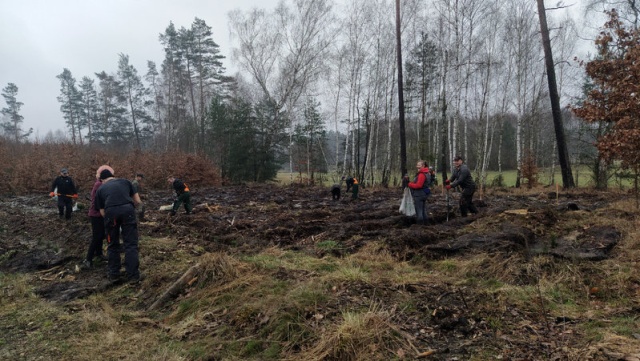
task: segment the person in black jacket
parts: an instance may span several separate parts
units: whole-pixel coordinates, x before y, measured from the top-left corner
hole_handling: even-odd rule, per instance
[[[340,198],[341,192],[341,188],[340,184],[336,183],[331,187],[332,199],[335,200],[339,200]]]
[[[190,191],[188,185],[181,180],[174,177],[169,177],[167,180],[172,186],[176,193],[177,197],[173,204],[171,215],[175,215],[180,206],[184,203],[184,207],[187,215],[191,213],[192,210],[190,198]]]
[[[97,191],[94,206],[104,218],[105,228],[107,235],[108,277],[110,281],[116,282],[120,280],[121,258],[120,254],[122,249],[124,250],[124,262],[128,281],[132,283],[139,283],[141,279],[139,268],[139,243],[138,227],[134,208],[142,203],[137,192],[129,180],[115,178],[109,169],[103,169],[99,176],[102,184]]]
[[[56,177],[51,185],[50,196],[52,197],[58,195],[57,203],[60,219],[64,216],[67,220],[71,218],[73,204],[73,200],[78,198],[76,186],[69,174],[67,168],[62,168],[60,171],[60,176]]]
[[[458,155],[454,159],[454,167],[451,178],[445,181],[447,191],[448,190],[459,186],[461,188],[462,194],[459,201],[461,216],[466,218],[468,210],[475,215],[479,212],[474,205],[472,199],[476,189],[476,185],[470,172],[462,157]]]
[[[354,182],[355,178],[351,177],[348,177],[346,180],[346,192],[349,192],[354,184]]]

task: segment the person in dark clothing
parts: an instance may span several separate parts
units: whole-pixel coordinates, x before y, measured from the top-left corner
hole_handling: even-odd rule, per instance
[[[332,199],[335,200],[340,200],[341,190],[340,184],[336,183],[331,187]]]
[[[91,205],[89,208],[88,214],[90,219],[92,231],[92,238],[88,249],[86,258],[83,262],[81,268],[86,269],[92,268],[94,256],[101,260],[107,260],[102,251],[103,241],[106,237],[104,219],[100,212],[96,207],[96,197],[98,189],[101,187],[102,183],[99,178],[102,171],[106,169],[113,173],[113,169],[107,165],[101,165],[96,172],[96,179],[91,192]]]
[[[140,173],[137,173],[135,179],[131,182],[134,187],[134,188],[142,200],[143,198],[143,185],[142,185],[144,178],[144,174]],[[145,209],[144,202],[137,207],[137,212],[138,220],[140,221],[144,221],[145,219]]]
[[[352,200],[354,200],[358,199],[359,187],[359,183],[357,179],[355,178],[351,178],[352,182],[352,187],[351,185],[352,191]]]
[[[409,175],[407,174],[405,174],[402,179],[402,189],[404,190],[408,185],[410,181]]]
[[[73,200],[78,198],[77,189],[71,177],[70,177],[66,168],[62,168],[60,171],[60,176],[56,177],[51,185],[50,196],[53,197],[57,195],[57,205],[60,218],[64,217],[69,220],[71,217],[73,205]]]
[[[192,210],[190,196],[190,191],[188,185],[181,180],[174,177],[168,177],[168,183],[170,183],[176,193],[177,197],[173,204],[171,215],[175,215],[180,206],[184,203],[184,207],[187,215],[191,213]]]
[[[346,180],[346,192],[349,192],[354,183],[355,178],[352,177],[348,177]]]
[[[476,185],[470,172],[462,157],[458,155],[454,159],[454,167],[451,178],[445,181],[446,189],[449,190],[452,188],[460,187],[461,191],[461,196],[459,201],[461,216],[466,217],[468,211],[474,214],[478,214],[478,211],[474,205],[472,199],[476,189]]]
[[[416,164],[417,172],[413,182],[409,182],[407,186],[410,188],[413,199],[416,212],[416,223],[423,225],[427,223],[427,218],[426,203],[427,199],[430,194],[429,184],[431,184],[431,174],[427,163],[423,160],[419,160]]]
[[[107,236],[108,272],[109,281],[118,281],[120,277],[121,260],[120,255],[121,248],[120,237],[122,237],[122,245],[124,249],[124,260],[127,277],[130,283],[140,283],[141,277],[139,270],[138,237],[138,231],[135,210],[135,206],[142,203],[130,180],[115,178],[110,170],[106,169],[101,172],[99,177],[103,184],[97,191],[95,208],[99,210],[104,219]]]

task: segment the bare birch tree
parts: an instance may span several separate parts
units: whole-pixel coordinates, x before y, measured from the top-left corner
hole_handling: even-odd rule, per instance
[[[308,86],[318,79],[331,42],[332,16],[332,1],[328,0],[307,1],[301,0],[292,0],[290,5],[286,2],[281,2],[273,12],[255,9],[247,13],[234,11],[229,14],[232,37],[240,43],[233,51],[233,56],[245,70],[249,72],[264,94],[275,106],[274,114],[279,114],[283,109],[286,114],[292,115],[300,97]],[[290,138],[289,149],[291,149],[294,120],[292,116],[289,132]],[[289,154],[290,169],[293,170],[293,157]]]

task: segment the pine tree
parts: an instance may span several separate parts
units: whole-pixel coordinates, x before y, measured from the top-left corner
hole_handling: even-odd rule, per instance
[[[106,144],[115,144],[117,143],[124,144],[132,139],[131,124],[126,117],[127,110],[126,107],[126,98],[123,92],[121,85],[113,75],[109,75],[104,71],[100,73],[95,73],[99,81],[98,101],[100,109],[100,118],[95,130],[96,135]]]
[[[306,172],[309,178],[313,181],[315,172],[326,172],[327,168],[324,159],[323,151],[326,147],[326,131],[324,123],[319,112],[320,103],[310,98],[306,103],[303,114],[303,123],[296,125],[294,132],[294,153],[294,164],[298,166],[299,173]]]
[[[152,128],[148,124],[152,120],[147,111],[147,107],[151,101],[148,97],[150,92],[145,88],[143,83],[134,66],[129,63],[129,56],[124,54],[120,54],[118,69],[118,80],[122,87],[124,97],[128,107],[128,116],[131,122],[132,127],[137,149],[141,149],[142,138],[151,135]]]
[[[20,113],[20,108],[22,107],[23,103],[17,100],[18,87],[13,83],[9,83],[2,91],[2,96],[4,97],[7,107],[1,109],[0,112],[6,118],[0,125],[5,133],[13,138],[17,143],[21,139],[27,137],[32,133],[33,129],[31,127],[28,132],[24,133],[22,131],[21,125],[24,118]]]
[[[76,86],[76,80],[69,69],[64,68],[63,72],[57,76],[61,84],[60,95],[56,98],[61,104],[60,109],[72,136],[72,142],[75,144],[79,143],[82,144],[82,127],[80,117],[81,119],[81,97]]]
[[[98,124],[100,117],[100,113],[96,89],[95,90],[94,79],[84,76],[80,84],[80,92],[81,114],[80,125],[87,128],[87,138],[90,145],[98,140],[94,130]]]

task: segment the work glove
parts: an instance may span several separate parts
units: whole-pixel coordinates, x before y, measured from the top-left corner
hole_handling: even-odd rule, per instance
[[[448,190],[452,189],[451,188],[451,185],[448,184],[444,187]]]
[[[450,184],[450,180],[448,178],[446,181],[445,179],[445,184],[449,185]]]
[[[55,195],[55,193],[54,192],[50,192],[49,195],[50,197],[54,197]]]

